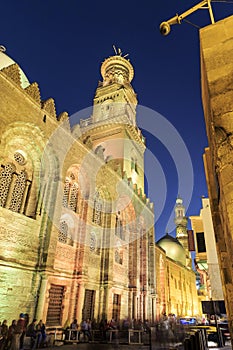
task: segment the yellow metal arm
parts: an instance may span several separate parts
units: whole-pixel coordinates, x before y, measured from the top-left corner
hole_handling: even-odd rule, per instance
[[[204,0],[199,3],[186,11],[180,15],[177,14],[177,15],[166,21],[161,23],[160,26],[160,31],[162,35],[168,35],[170,31],[170,26],[174,24],[181,24],[181,21],[186,17],[197,10],[202,8],[203,9],[208,9],[209,11],[211,22],[212,24],[215,23],[211,5],[211,0]]]

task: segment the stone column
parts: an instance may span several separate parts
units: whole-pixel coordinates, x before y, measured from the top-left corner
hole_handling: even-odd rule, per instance
[[[77,315],[78,322],[81,322],[82,320],[82,312],[84,304],[85,293],[85,289],[84,284],[82,281],[79,285],[78,294],[78,300],[77,311],[76,315]]]
[[[48,301],[46,304],[47,299],[46,296],[47,291],[47,287],[48,277],[45,275],[41,277],[41,283],[39,293],[38,292],[39,297],[37,306],[36,315],[35,315],[37,319],[38,320],[42,319],[45,323],[44,315],[47,314]],[[46,306],[46,311],[45,309]]]

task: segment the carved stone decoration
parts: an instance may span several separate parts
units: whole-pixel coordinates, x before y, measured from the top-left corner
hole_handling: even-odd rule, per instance
[[[56,249],[56,257],[59,261],[60,258],[69,260],[69,261],[73,262],[75,257],[75,251],[72,246],[61,244],[64,242],[59,242]]]
[[[59,114],[57,118],[59,122],[61,122],[65,121],[69,119],[69,116],[67,112],[65,111],[63,111],[63,112]]]
[[[90,244],[89,242],[90,246],[90,251],[93,252],[95,251],[96,247],[96,236],[94,232],[93,232],[91,233],[90,234]]]
[[[223,129],[225,128],[219,127],[215,127],[215,132],[216,142],[218,146],[222,144],[221,143],[227,139],[227,135],[225,130]]]
[[[91,137],[88,135],[83,141],[84,144],[90,149],[92,149],[93,145]]]
[[[15,83],[21,87],[20,70],[19,66],[16,63],[2,69],[2,72],[15,82]]]
[[[48,100],[42,102],[42,109],[46,110],[49,114],[55,118],[56,118],[56,112],[55,103],[53,98],[49,98]]]
[[[9,246],[11,245],[23,246],[23,247],[32,249],[33,247],[33,242],[34,244],[36,243],[32,240],[29,240],[28,237],[22,234],[18,231],[10,229],[8,229],[2,226],[0,226],[0,239],[3,245],[3,242],[9,242]]]
[[[104,160],[105,156],[104,155],[105,148],[101,145],[98,145],[95,150],[95,154],[101,159]]]
[[[25,90],[29,96],[33,98],[38,104],[41,104],[41,99],[39,87],[37,83],[35,82],[33,82],[33,83],[29,85],[29,86],[25,88]]]
[[[121,83],[131,82],[131,79],[132,81],[134,75],[134,71],[132,66],[130,62],[124,58],[120,56],[116,55],[117,56],[112,56],[106,59],[103,63],[101,67],[101,74],[104,79],[105,82],[110,83],[114,81]]]

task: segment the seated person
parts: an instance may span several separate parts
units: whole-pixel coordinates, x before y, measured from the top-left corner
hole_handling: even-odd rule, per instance
[[[36,322],[38,320],[34,319],[33,320],[30,324],[29,324],[27,328],[26,335],[31,338],[30,347],[31,349],[35,349],[37,346],[37,342],[38,344],[37,340],[39,339],[37,339]]]
[[[41,347],[42,345],[42,347],[46,346],[47,342],[46,341],[47,336],[46,335],[46,330],[45,325],[42,320],[40,320],[36,327],[36,330],[38,339],[37,343],[37,347]]]
[[[77,322],[77,319],[74,319],[70,326],[71,331],[72,329],[70,338],[71,340],[75,340],[77,339],[78,331],[78,326],[79,326]]]

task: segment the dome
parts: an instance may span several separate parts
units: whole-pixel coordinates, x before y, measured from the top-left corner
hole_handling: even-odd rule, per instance
[[[0,49],[0,70],[2,70],[4,68],[8,67],[13,64],[18,63],[16,62],[3,52],[4,50],[5,52],[5,48],[1,46]],[[24,89],[25,88],[30,85],[30,84],[25,74],[19,66],[20,72],[21,87]]]
[[[184,249],[180,242],[179,243],[178,239],[171,236],[167,234],[163,237],[157,242],[157,245],[166,251],[166,255],[173,260],[178,262],[185,266],[186,266],[186,254]]]

